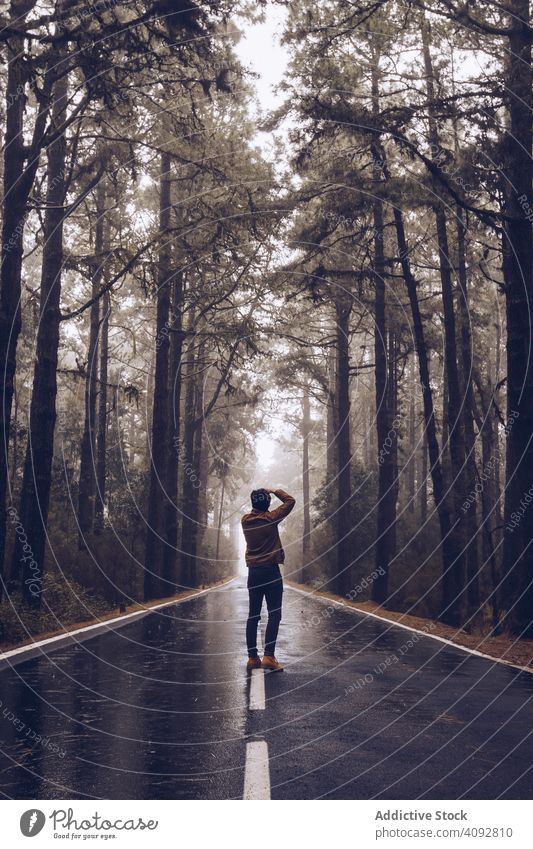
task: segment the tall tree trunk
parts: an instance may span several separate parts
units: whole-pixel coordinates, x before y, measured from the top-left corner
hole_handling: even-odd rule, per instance
[[[183,343],[182,314],[183,306],[183,273],[179,269],[174,275],[172,290],[170,340],[170,377],[169,396],[170,414],[169,423],[167,492],[168,500],[166,504],[165,536],[166,544],[164,549],[163,568],[164,578],[174,586],[181,582],[181,574],[178,581],[177,566],[178,532],[178,487],[180,462],[179,449],[181,429],[181,366]]]
[[[441,539],[442,569],[442,596],[438,617],[449,624],[459,624],[454,605],[456,594],[451,580],[452,570],[460,553],[456,538],[452,532],[452,522],[448,502],[445,496],[441,461],[436,427],[433,398],[430,382],[429,363],[423,323],[418,300],[417,283],[411,269],[402,211],[395,207],[394,216],[401,268],[409,299],[413,325],[413,332],[418,359],[420,382],[422,392],[425,432],[429,457],[434,500],[439,520]]]
[[[104,527],[106,496],[107,459],[106,451],[107,447],[107,413],[108,395],[107,391],[109,350],[109,317],[111,309],[110,292],[103,294],[102,305],[103,312],[100,331],[99,383],[98,404],[98,429],[96,447],[97,458],[96,463],[96,496],[94,530],[96,534],[101,534]]]
[[[452,474],[450,458],[450,439],[449,416],[448,376],[445,361],[442,382],[442,436],[441,441],[442,445],[441,460],[443,468],[443,474],[447,491],[451,491]]]
[[[200,467],[203,437],[203,422],[187,416],[185,422],[183,492],[182,531],[181,545],[185,567],[187,585],[193,587],[197,586],[198,580],[197,549],[199,518],[199,502],[201,482],[200,473]],[[192,377],[192,411],[199,410],[193,378]]]
[[[391,552],[391,559],[396,555],[396,533],[397,529],[396,518],[396,511],[399,488],[398,463],[398,438],[400,423],[398,404],[398,356],[399,352],[397,336],[395,330],[389,329],[388,379],[389,397],[389,412],[394,428],[392,451],[392,470],[393,484],[391,494],[392,510],[394,518],[392,523],[390,544]]]
[[[205,421],[203,411],[201,383],[197,380],[197,373],[204,370],[205,362],[206,336],[202,335],[196,354],[191,364],[192,370],[190,374],[189,383],[192,390],[192,397],[191,408],[194,416],[186,428],[186,461],[183,490],[184,494],[182,534],[182,545],[183,555],[187,560],[191,586],[198,586],[198,540],[201,523],[200,508],[200,500],[202,496],[203,481],[202,468],[203,441]]]
[[[127,452],[128,464],[130,468],[134,468],[137,456],[136,443],[136,434],[137,424],[135,416],[135,409],[131,404],[128,417],[128,429],[127,427],[128,441]]]
[[[196,364],[196,339],[193,331],[195,318],[191,313],[189,319],[190,334],[185,367],[185,413],[183,438],[180,449],[180,457],[182,465],[182,517],[181,542],[183,573],[183,582],[186,587],[195,586],[196,572],[195,563],[192,554],[194,530],[194,509],[195,495],[194,488],[198,478],[194,465],[195,424],[196,412],[196,397],[194,376]]]
[[[224,503],[227,471],[223,470],[222,476],[219,508],[218,513],[216,544],[216,550],[215,559],[218,567],[219,554],[220,552],[220,542],[222,530],[222,522]]]
[[[154,396],[153,403],[149,499],[144,571],[144,600],[162,597],[169,588],[163,582],[162,575],[168,453],[167,446],[169,400],[169,332],[171,253],[169,238],[171,207],[171,156],[163,151],[160,155],[160,199],[159,222],[160,242],[158,256],[158,275]]]
[[[336,573],[335,585],[338,595],[345,595],[350,591],[352,557],[351,498],[351,461],[350,438],[350,394],[349,390],[350,378],[349,329],[352,300],[351,295],[340,288],[335,292],[336,328],[336,387],[335,392],[337,415],[337,430],[335,436],[335,447],[337,486],[336,543]]]
[[[479,486],[474,490],[481,489],[482,536],[482,552],[484,567],[488,567],[490,580],[483,583],[489,584],[490,592],[484,587],[484,599],[490,594],[490,604],[492,612],[492,627],[498,629],[500,621],[500,573],[498,556],[497,523],[497,461],[499,453],[497,431],[494,426],[494,414],[492,408],[492,396],[491,386],[487,392],[477,380],[481,411],[481,416],[477,410],[474,399],[472,409],[475,414],[482,443],[482,478]]]
[[[372,585],[372,599],[381,604],[386,600],[388,592],[388,575],[389,565],[394,553],[392,547],[395,518],[394,475],[394,461],[393,452],[395,436],[392,430],[389,406],[390,395],[388,381],[387,354],[387,335],[384,274],[385,266],[383,247],[383,212],[381,200],[374,200],[374,325],[374,336],[376,413],[378,481],[378,492],[375,552],[375,565],[379,573]]]
[[[301,582],[306,583],[308,579],[308,567],[310,556],[310,535],[311,531],[310,512],[310,484],[309,461],[309,441],[311,426],[309,385],[306,383],[303,390],[302,403],[301,435],[302,437],[302,480],[303,514],[302,559]]]
[[[377,454],[377,442],[375,422],[375,391],[374,394],[374,404],[368,403],[367,406],[367,416],[366,439],[366,467],[368,470],[374,467],[375,461]]]
[[[193,586],[199,586],[199,567],[203,561],[198,557],[199,542],[202,538],[204,526],[202,514],[202,502],[205,492],[205,483],[202,468],[205,451],[204,432],[204,420],[195,422],[193,458],[193,473],[190,477],[191,490],[189,500],[190,542],[188,552],[191,559]],[[196,409],[201,410],[201,401],[200,388],[197,384],[196,389],[199,396],[196,403]]]
[[[472,338],[471,338],[465,239],[465,224],[463,210],[459,206],[456,211],[457,219],[458,281],[460,290],[459,297],[459,304],[461,351],[461,362],[463,378],[463,411],[465,456],[464,471],[464,491],[466,495],[474,491],[476,482],[475,441],[473,410],[472,374],[473,364]],[[466,551],[467,594],[468,616],[473,617],[480,608],[478,546],[478,530],[476,510],[476,501],[465,515]]]
[[[328,376],[328,388],[326,418],[326,474],[327,480],[330,485],[335,475],[335,434],[337,429],[336,422],[335,378],[335,352],[333,348],[329,348],[327,354]]]
[[[427,518],[427,509],[428,489],[427,485],[428,477],[428,470],[427,466],[428,454],[428,446],[427,435],[425,426],[423,426],[423,435],[421,449],[421,471],[420,494],[420,521],[422,525],[425,525]]]
[[[202,433],[198,441],[199,449],[198,463],[197,467],[199,471],[198,504],[198,529],[199,533],[203,534],[208,522],[208,511],[207,496],[209,472],[209,454],[207,441],[204,438],[204,427],[201,427]]]
[[[5,43],[7,58],[7,77],[5,90],[6,118],[3,145],[3,182],[0,287],[0,381],[2,385],[2,396],[0,407],[0,579],[3,574],[6,532],[6,503],[8,479],[8,461],[12,402],[14,389],[17,344],[21,328],[20,302],[24,228],[27,214],[26,205],[39,162],[39,156],[35,153],[25,169],[27,151],[23,131],[24,114],[27,101],[25,91],[28,69],[25,56],[25,41],[23,35],[12,35]],[[11,16],[14,26],[22,29],[26,16],[36,3],[19,4],[14,1],[11,5]],[[42,106],[35,132],[41,135],[47,120],[47,110]],[[3,593],[3,580],[0,580],[0,601]]]
[[[416,365],[414,355],[411,359],[409,377],[410,392],[409,405],[409,434],[407,476],[407,502],[408,512],[413,514],[415,509],[415,497],[416,455],[415,448],[416,438],[416,426],[415,422],[416,414],[416,406],[415,402],[416,394],[415,389],[416,385],[415,372]]]
[[[496,450],[495,489],[496,508],[495,509],[495,520],[497,528],[494,539],[495,546],[499,547],[499,543],[503,538],[503,510],[504,506],[502,501],[501,486],[501,481],[502,477],[501,472],[501,455],[500,446],[499,423],[497,417],[494,422]],[[499,320],[496,322],[495,365],[495,380],[497,384],[500,379],[501,357],[501,324]]]
[[[28,441],[24,470],[19,516],[26,537],[17,534],[13,551],[12,574],[14,580],[21,583],[24,596],[32,606],[40,606],[52,469],[54,433],[56,416],[57,371],[59,341],[61,276],[63,260],[63,227],[65,215],[64,207],[66,190],[65,173],[66,139],[63,133],[49,145],[47,155],[47,201],[43,230],[43,249],[40,300],[40,315],[36,346],[36,358],[33,382]],[[62,125],[66,116],[68,89],[67,75],[63,75],[55,84],[52,121],[55,128]]]
[[[383,204],[377,191],[373,202],[374,250],[373,280],[374,284],[374,334],[375,380],[378,481],[378,493],[375,551],[375,566],[379,576],[372,582],[372,599],[382,605],[386,600],[388,592],[389,565],[395,554],[396,492],[395,457],[397,434],[393,428],[390,406],[391,395],[387,359],[387,341],[388,337],[386,313],[385,279],[384,230]],[[379,55],[374,49],[372,60],[372,109],[375,119],[379,114]],[[371,147],[374,160],[373,179],[375,184],[382,183],[383,174],[379,164],[381,160],[379,147],[376,143]]]
[[[12,420],[12,431],[13,429],[11,466],[10,483],[11,490],[12,492],[16,484],[18,465],[18,450],[19,444],[18,435],[19,421],[18,423],[19,407],[16,385],[15,382],[13,395],[14,409]],[[0,584],[0,600],[2,597],[2,590]]]
[[[509,131],[506,136],[505,181],[505,263],[504,267],[505,279],[507,331],[507,421],[513,423],[508,432],[505,507],[504,560],[504,586],[502,594],[506,607],[506,623],[513,632],[529,638],[533,637],[533,510],[527,501],[532,492],[533,446],[533,366],[531,355],[533,316],[533,282],[532,277],[533,249],[532,228],[530,218],[533,211],[532,165],[533,113],[531,81],[530,3],[526,0],[511,0],[506,4],[509,14],[510,35],[505,85],[510,121]]]
[[[434,178],[432,187],[436,197],[435,213],[444,321],[444,351],[448,398],[446,413],[448,428],[451,471],[451,485],[454,514],[454,535],[457,539],[456,558],[445,580],[448,584],[447,602],[450,607],[450,623],[458,625],[463,620],[464,612],[463,596],[465,583],[464,551],[466,542],[461,509],[465,497],[463,468],[465,457],[462,404],[457,357],[457,338],[453,289],[453,266],[450,258],[446,216],[440,185]],[[429,26],[422,16],[421,27],[422,43],[428,103],[429,140],[433,150],[433,159],[437,159],[441,148],[435,112],[436,98],[434,84],[435,77],[430,48]]]
[[[96,471],[96,418],[98,383],[98,340],[100,320],[100,301],[97,297],[101,287],[103,275],[102,261],[104,245],[104,222],[106,191],[103,179],[97,189],[96,212],[96,222],[92,282],[92,298],[95,299],[90,309],[90,326],[87,359],[87,372],[85,386],[84,427],[81,445],[78,502],[78,522],[79,530],[78,543],[80,548],[85,548],[85,535],[92,533],[95,509]]]

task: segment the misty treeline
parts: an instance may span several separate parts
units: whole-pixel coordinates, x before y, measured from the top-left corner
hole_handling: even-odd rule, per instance
[[[285,43],[290,54],[281,107],[258,125],[272,140],[269,151],[258,145],[253,86],[235,51],[240,32],[259,14],[259,4],[145,2],[78,4],[69,0],[19,0],[1,7],[3,173],[0,359],[3,385],[0,520],[4,610],[46,611],[60,622],[75,599],[77,616],[120,603],[168,597],[183,588],[208,584],[236,573],[238,515],[251,486],[283,483],[299,500],[285,533],[288,577],[340,594],[435,618],[457,627],[532,636],[533,393],[530,355],[533,241],[530,3],[520,0],[475,4],[450,2],[286,3]],[[267,429],[279,443],[269,482],[253,479],[261,438]]]

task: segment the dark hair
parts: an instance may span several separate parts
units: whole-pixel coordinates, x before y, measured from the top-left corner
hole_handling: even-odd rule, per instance
[[[252,508],[263,511],[267,511],[270,505],[271,497],[269,493],[264,489],[258,489],[251,492],[251,498]]]

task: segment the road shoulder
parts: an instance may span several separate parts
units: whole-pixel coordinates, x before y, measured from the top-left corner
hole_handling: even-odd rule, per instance
[[[85,623],[74,624],[54,633],[45,635],[36,635],[39,639],[33,639],[21,645],[6,649],[0,653],[0,672],[6,668],[10,668],[19,663],[56,649],[62,648],[68,644],[84,642],[106,632],[116,630],[160,609],[185,602],[226,586],[236,579],[232,578],[223,582],[219,582],[201,590],[192,590],[177,594],[170,599],[158,600],[145,605],[139,604],[130,606],[125,612],[118,615],[111,614],[96,620],[90,620]]]
[[[504,635],[495,637],[479,634],[468,634],[462,630],[447,626],[437,621],[396,611],[389,611],[370,601],[356,602],[325,591],[317,590],[308,585],[304,585],[285,579],[286,585],[299,592],[311,596],[322,602],[329,602],[388,622],[411,631],[422,633],[429,637],[454,646],[475,655],[481,656],[533,674],[533,640],[523,640]]]

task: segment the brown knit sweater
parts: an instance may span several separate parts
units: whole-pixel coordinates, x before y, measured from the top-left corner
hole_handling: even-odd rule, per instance
[[[295,504],[295,499],[279,488],[273,492],[283,503],[275,509],[267,511],[253,510],[243,516],[241,522],[247,546],[245,558],[248,567],[283,563],[285,558],[278,531],[278,525],[292,510]]]

